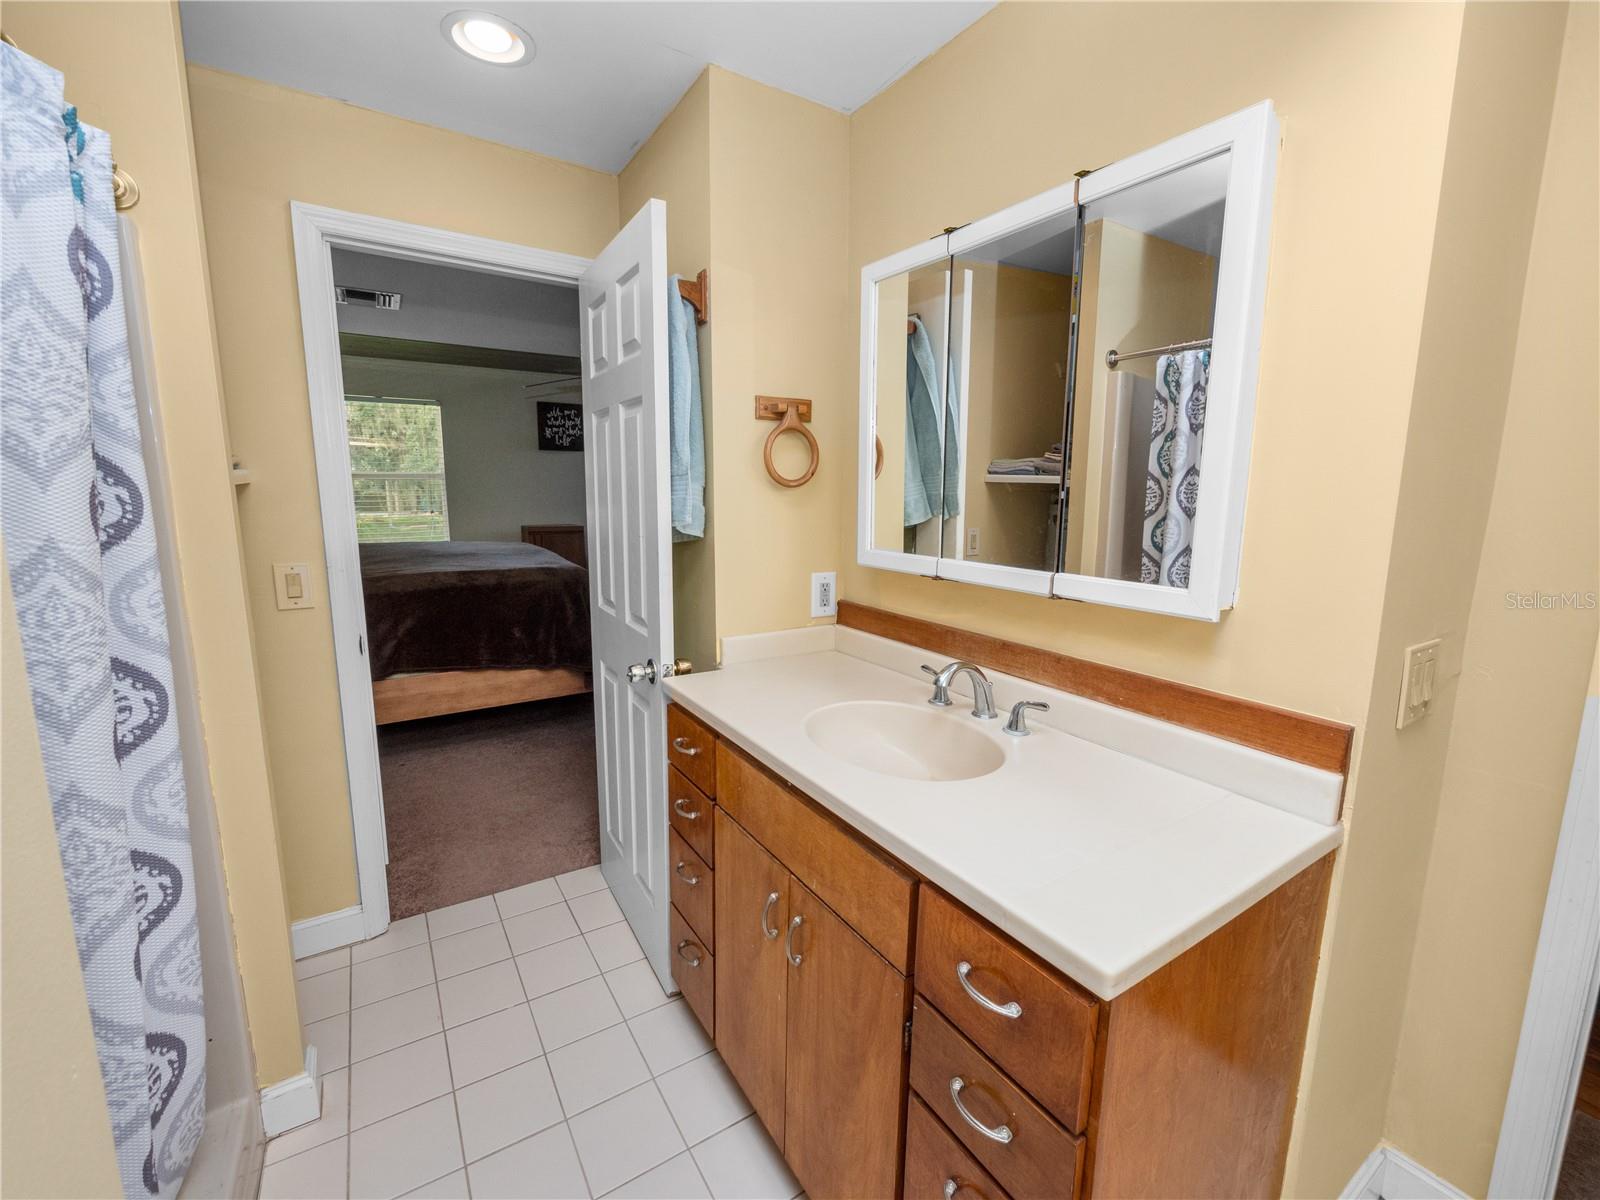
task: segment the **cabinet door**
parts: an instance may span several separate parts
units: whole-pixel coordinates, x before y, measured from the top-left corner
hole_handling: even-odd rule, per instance
[[[715,811],[716,860],[714,918],[718,965],[715,983],[717,1020],[715,1046],[779,1148],[785,1142],[786,1012],[787,969],[782,934],[789,917],[790,879],[788,871],[718,807]]]
[[[908,981],[799,882],[790,880],[790,916],[783,941],[789,964],[787,1028],[788,1062],[785,1157],[810,1196],[878,1198],[895,1195],[902,1146],[901,1129],[905,1077],[904,1030],[909,1000]]]

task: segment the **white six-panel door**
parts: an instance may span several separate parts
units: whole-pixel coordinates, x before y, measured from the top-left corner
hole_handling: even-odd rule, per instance
[[[661,665],[673,661],[668,454],[666,204],[649,200],[580,278],[582,394],[586,443],[586,499],[602,871],[663,986],[673,992],[668,945],[668,880],[664,698],[659,682]]]

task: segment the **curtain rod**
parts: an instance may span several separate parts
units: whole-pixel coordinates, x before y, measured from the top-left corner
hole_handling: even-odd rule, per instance
[[[1123,353],[1113,349],[1106,353],[1106,363],[1108,368],[1115,369],[1120,362],[1165,354],[1171,352],[1205,348],[1212,346],[1212,338],[1207,338],[1175,343],[1158,347]]]
[[[139,188],[132,176],[113,161],[112,166],[113,192],[114,206],[117,211],[125,211],[137,204],[140,194]],[[21,46],[7,33],[0,29],[0,40],[21,52]]]

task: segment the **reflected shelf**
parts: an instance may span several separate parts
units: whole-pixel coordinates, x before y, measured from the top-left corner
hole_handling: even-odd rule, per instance
[[[983,480],[989,484],[1049,485],[1058,487],[1062,482],[1062,476],[1056,475],[986,474]],[[1067,486],[1070,487],[1070,475],[1067,480]]]

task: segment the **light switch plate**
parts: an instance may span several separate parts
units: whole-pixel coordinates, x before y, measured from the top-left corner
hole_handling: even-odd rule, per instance
[[[967,545],[966,556],[973,559],[980,554],[980,530],[976,527],[967,527]]]
[[[815,617],[835,616],[837,612],[837,577],[835,572],[814,572],[811,577],[810,616]]]
[[[308,563],[274,563],[272,567],[276,605],[279,610],[306,609],[314,606]]]
[[[1396,722],[1396,729],[1403,729],[1430,713],[1439,671],[1439,661],[1442,639],[1436,638],[1405,648],[1402,682]]]

